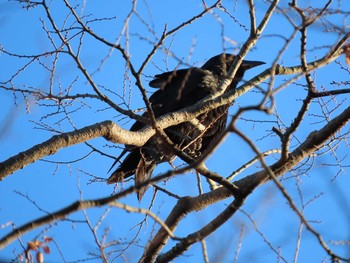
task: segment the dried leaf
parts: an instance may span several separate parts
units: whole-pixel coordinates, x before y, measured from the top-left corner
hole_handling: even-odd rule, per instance
[[[39,263],[44,263],[44,256],[40,251],[36,253],[36,261]]]
[[[50,254],[50,248],[47,246],[43,246],[43,248],[42,246],[43,250],[46,254]]]
[[[33,241],[35,242],[29,241],[31,242],[27,242],[27,243],[29,250],[33,250],[36,251],[40,246],[41,242],[37,240]]]
[[[53,238],[45,236],[44,237],[44,241],[47,243],[52,241],[53,239]]]
[[[343,51],[344,49],[346,63],[347,63],[349,67],[350,65],[350,44],[346,44],[348,45],[343,46]]]

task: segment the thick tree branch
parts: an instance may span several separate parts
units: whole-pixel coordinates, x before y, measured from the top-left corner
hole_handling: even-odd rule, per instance
[[[169,229],[167,231],[161,228],[146,249],[143,257],[150,257],[154,258],[157,256],[169,237],[168,231],[174,232],[178,224],[185,215],[191,212],[201,210],[214,203],[232,196],[232,192],[226,188],[222,187],[194,198],[184,197],[180,199],[169,215],[165,222]],[[269,167],[277,177],[283,175],[302,161],[305,157],[309,156],[338,132],[341,128],[345,126],[350,119],[350,106],[331,121],[320,130],[312,132],[308,138],[296,149],[292,152],[287,160],[283,162],[279,161]],[[69,206],[51,214],[30,222],[18,228],[7,235],[0,240],[0,249],[13,241],[18,237],[35,228],[57,220],[63,219],[72,213],[82,209],[93,207],[106,205],[117,199],[125,196],[135,191],[135,187],[131,187],[119,193],[105,198],[83,201],[78,201]],[[233,183],[239,188],[240,195],[238,199],[243,200],[251,194],[256,187],[270,180],[269,174],[264,170],[262,170]],[[95,125],[99,126],[102,131],[109,125],[117,126],[111,122],[107,122]],[[155,182],[167,178],[168,174],[150,179],[150,182]],[[83,129],[91,128],[91,126]],[[148,182],[144,182],[145,186]],[[143,185],[137,186],[142,187]]]
[[[108,134],[110,128],[109,126],[114,123],[107,121],[106,122],[98,123],[81,129],[76,131],[64,133],[64,134],[54,136],[50,139],[12,157],[0,163],[0,180],[29,164],[34,162],[38,160],[43,157],[54,154],[60,149],[89,140],[95,138]],[[119,133],[123,134],[123,129],[120,129]]]
[[[144,182],[132,184],[133,176],[122,182],[122,188],[102,198],[84,200],[81,187],[79,200],[68,200],[61,209],[44,211],[28,195],[22,195],[43,213],[38,217],[26,218],[23,225],[18,225],[12,217],[1,226],[4,230],[0,238],[0,252],[7,253],[12,242],[23,248],[14,254],[17,260],[24,258],[30,261],[51,249],[48,243],[53,241],[64,262],[64,252],[60,247],[61,240],[49,226],[65,223],[80,222],[88,226],[96,245],[82,261],[97,257],[104,262],[130,256],[134,262],[136,256],[126,253],[137,248],[141,262],[168,262],[178,258],[194,245],[202,244],[204,261],[209,262],[208,250],[213,258],[219,254],[223,259],[225,251],[214,246],[207,249],[205,242],[209,235],[218,235],[218,228],[236,216],[246,200],[258,188],[268,182],[279,191],[289,213],[300,221],[299,228],[286,229],[297,233],[294,258],[288,245],[288,255],[297,262],[305,230],[314,237],[313,245],[322,247],[324,254],[333,262],[350,262],[350,258],[339,256],[333,241],[326,240],[327,229],[315,228],[306,207],[321,195],[310,196],[301,185],[303,173],[312,176],[314,165],[319,163],[337,176],[348,168],[346,146],[346,139],[349,134],[350,108],[346,103],[350,90],[347,79],[349,68],[340,60],[330,67],[324,67],[344,53],[346,65],[350,66],[350,33],[343,21],[349,16],[344,7],[346,1],[327,0],[311,7],[294,0],[286,4],[279,0],[270,0],[259,6],[259,17],[254,0],[246,0],[245,13],[237,12],[242,7],[227,9],[223,0],[213,0],[209,5],[203,0],[202,6],[184,20],[169,20],[161,33],[163,13],[176,11],[156,8],[151,2],[134,0],[120,9],[117,16],[105,17],[111,5],[99,5],[93,8],[85,2],[62,0],[54,4],[47,0],[31,1],[18,0],[19,4],[26,9],[26,15],[40,15],[40,25],[44,34],[38,35],[44,44],[25,51],[34,55],[21,55],[24,45],[10,48],[19,48],[18,52],[9,52],[0,47],[7,64],[15,66],[5,69],[5,80],[0,81],[0,90],[12,95],[14,103],[25,103],[28,111],[35,103],[44,111],[37,125],[51,131],[41,143],[0,161],[0,181],[6,189],[7,181],[3,179],[28,165],[69,146],[82,143],[103,156],[113,157],[89,145],[88,140],[100,138],[120,146],[143,148],[155,139],[162,141],[158,150],[164,150],[164,162],[170,155],[182,159],[170,164],[166,172],[156,175],[159,168]],[[194,105],[156,118],[149,100],[145,79],[152,78],[146,68],[152,65],[162,71],[152,60],[157,53],[164,53],[166,72],[172,67],[172,60],[190,67],[183,56],[173,52],[188,42],[190,35],[181,33],[183,29],[190,29],[193,23],[202,23],[220,37],[222,50],[237,55],[226,76],[217,84],[218,90]],[[259,46],[270,39],[271,55],[266,61],[268,69],[235,90],[225,92],[237,73],[242,62],[257,44],[255,52],[261,61]],[[233,168],[223,175],[208,169],[205,164],[222,142],[229,143],[228,136],[246,143],[246,148],[232,148],[220,162],[237,157],[235,151],[250,151],[254,158],[245,164],[234,162],[238,169],[230,175]],[[199,116],[224,105],[230,105],[236,100],[241,106],[231,119],[231,123],[208,143],[202,136],[210,133],[216,120],[206,126],[200,124]],[[145,214],[141,223],[132,216],[122,224],[137,228],[136,232],[123,241],[109,229],[116,227],[106,217],[109,212],[119,209],[128,212]],[[171,141],[164,129],[184,122],[190,123],[201,133],[182,149]],[[217,205],[220,201],[228,204],[207,218],[205,223],[181,233],[182,226],[197,212]],[[103,121],[97,117],[115,112],[127,119],[136,120],[145,124],[140,131],[130,131],[123,129],[121,124],[109,120]],[[149,204],[147,200],[135,206],[120,203],[122,198],[130,197],[146,186],[154,186],[154,192]],[[196,172],[198,189],[172,188],[190,172]],[[76,113],[90,112],[97,107],[94,119],[87,127],[75,126]],[[128,107],[133,101],[135,87],[140,92],[147,114],[139,114]],[[280,139],[280,149],[275,150],[275,155],[267,158],[259,148],[273,139]],[[265,237],[256,226],[256,230],[271,251],[282,261],[287,262],[283,252]],[[348,216],[341,185],[334,193],[340,208],[337,215]],[[250,35],[244,39],[239,34],[231,40],[227,22],[233,22]],[[207,34],[205,30],[194,37],[188,55],[189,60],[198,44],[200,50]],[[4,119],[3,137],[7,135],[15,111],[9,109],[9,118]],[[90,210],[105,211],[94,225],[88,215]],[[244,234],[242,230],[236,252],[230,250],[230,257],[237,261]],[[151,217],[154,224],[147,237],[139,235]],[[52,129],[50,123],[56,125],[71,123],[72,131]],[[270,29],[267,35],[265,28],[275,22],[290,31]],[[194,158],[188,152],[201,143],[202,151]],[[295,180],[296,188],[284,188],[283,180]],[[148,160],[140,150],[141,161],[137,168],[139,172]],[[85,214],[85,220],[72,221],[71,217],[81,213]],[[212,183],[211,187],[202,187],[203,177]],[[319,32],[325,32],[331,37],[324,41],[317,41],[323,37]],[[244,121],[255,128],[252,135],[244,125]],[[115,85],[112,80],[123,79],[122,87]],[[297,56],[296,66],[285,67]],[[169,180],[173,182],[164,189],[160,186]],[[279,138],[269,138],[272,129]],[[345,235],[336,245],[347,242]],[[246,168],[257,160],[259,166]],[[114,101],[108,94],[115,96],[121,103]],[[156,210],[159,202],[165,209]],[[236,99],[248,92],[247,98]],[[234,176],[245,169],[238,179]],[[319,199],[318,208],[325,204]],[[265,113],[274,115],[260,118]],[[98,58],[101,54],[105,57],[99,62]],[[307,128],[301,132],[302,123]],[[240,230],[246,229],[244,221]],[[261,205],[268,205],[263,198]],[[255,220],[248,216],[255,227]],[[209,22],[211,14],[215,21]],[[1,45],[10,45],[6,40]],[[342,183],[337,180],[334,186]]]
[[[312,132],[304,142],[290,154],[288,159],[284,161],[279,161],[269,167],[276,177],[281,176],[290,171],[293,167],[297,165],[305,158],[311,155],[316,151],[350,121],[350,107],[349,107],[331,121],[320,130]],[[165,222],[173,232],[183,216],[193,211],[198,211],[197,204],[202,209],[214,203],[227,198],[232,195],[231,191],[226,188],[222,187],[208,193],[192,198],[188,197],[180,199],[177,204],[169,215]],[[243,200],[249,196],[258,186],[263,184],[270,180],[269,172],[265,170],[262,170],[233,183],[239,188],[240,195],[238,196]],[[161,228],[146,249],[142,258],[152,261],[156,258],[160,251],[167,242],[168,236],[166,231]],[[178,245],[183,248],[187,246]]]
[[[137,146],[141,146],[145,144],[149,138],[155,134],[155,130],[149,126],[142,130],[137,132],[127,131],[110,121],[105,121],[78,130],[55,136],[47,141],[37,145],[26,151],[22,152],[17,155],[10,158],[0,164],[0,180],[29,164],[36,161],[45,156],[52,155],[60,149],[69,146],[102,136],[108,140],[116,143],[133,145]],[[244,94],[265,80],[270,76],[270,69],[268,69],[257,76],[237,89],[209,101],[205,98],[192,106],[186,108],[157,118],[157,126],[161,129],[184,122],[189,121],[201,114],[223,105],[232,103],[236,98]],[[322,58],[309,64],[308,67],[310,71],[328,64],[342,54],[343,50],[339,47],[339,49],[335,50],[333,54],[329,54]],[[302,66],[289,67],[275,66],[275,75],[304,74]]]
[[[245,200],[239,199],[235,199],[225,210],[201,229],[195,232],[180,240],[172,249],[165,253],[157,257],[156,263],[169,262],[175,258],[180,255],[185,251],[188,250],[191,245],[202,240],[208,236],[215,231],[233,215],[243,204]],[[143,261],[138,262],[149,262],[147,258]]]

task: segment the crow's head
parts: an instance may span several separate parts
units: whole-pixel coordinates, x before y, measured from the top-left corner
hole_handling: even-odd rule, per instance
[[[235,57],[235,55],[224,53],[221,54],[213,57],[206,62],[202,67],[202,69],[208,70],[219,76],[225,76],[229,70]],[[238,70],[235,78],[242,78],[245,71],[256,66],[257,66],[261,65],[266,63],[265,62],[257,61],[253,61],[243,60]]]

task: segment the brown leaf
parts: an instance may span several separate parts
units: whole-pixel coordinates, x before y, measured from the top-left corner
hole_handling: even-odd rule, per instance
[[[343,48],[345,54],[345,58],[346,62],[348,65],[349,67],[350,65],[350,44],[346,44],[348,45],[344,45]]]
[[[44,237],[44,241],[47,243],[52,241],[53,239],[53,238],[45,236]]]
[[[44,263],[44,256],[40,251],[36,253],[36,259],[38,263]]]
[[[41,241],[35,240],[34,242],[30,241],[31,242],[27,242],[27,243],[29,250],[33,250],[35,251],[39,248],[41,243],[39,242]]]
[[[46,254],[50,254],[50,248],[47,246],[43,246],[43,248],[42,246],[43,250]]]

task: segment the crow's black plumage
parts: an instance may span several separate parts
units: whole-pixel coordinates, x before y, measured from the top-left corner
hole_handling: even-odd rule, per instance
[[[152,106],[153,112],[156,117],[182,109],[195,103],[216,91],[220,82],[226,75],[235,57],[234,55],[226,54],[221,54],[211,58],[200,68],[192,67],[194,68],[176,70],[156,75],[154,79],[149,84],[150,86],[158,89],[149,99]],[[197,117],[197,122],[185,122],[165,129],[166,133],[173,143],[190,155],[195,158],[202,154],[207,149],[218,134],[225,128],[227,119],[227,111],[230,105],[224,105],[212,110]],[[153,136],[144,146],[140,147],[125,146],[129,153],[117,169],[112,174],[108,180],[108,183],[115,183],[135,174],[135,182],[139,183],[148,179],[156,165],[162,162],[169,161],[174,157],[173,153],[162,146],[162,140]],[[265,63],[258,61],[243,61],[227,90],[234,89],[243,76],[245,71],[249,69]],[[146,124],[136,121],[130,130],[135,131],[142,129]],[[145,187],[138,192],[138,198],[141,198],[145,190]],[[120,156],[116,162],[120,160]]]

